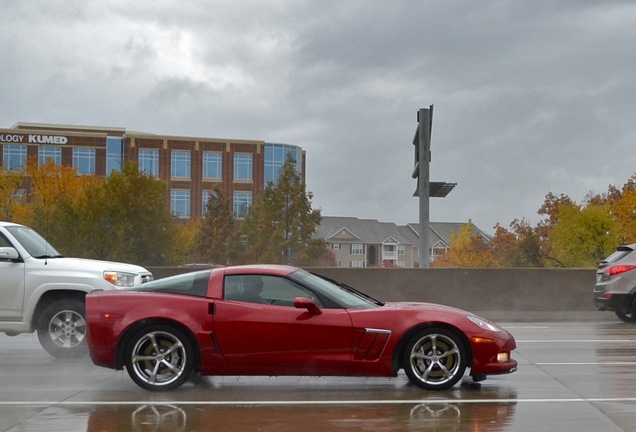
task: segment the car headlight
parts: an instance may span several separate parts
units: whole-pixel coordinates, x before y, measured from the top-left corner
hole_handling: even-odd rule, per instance
[[[117,272],[109,271],[104,271],[103,276],[105,280],[114,285],[120,287],[130,287],[134,285],[135,275],[130,273]]]
[[[502,331],[503,329],[495,324],[483,319],[473,315],[468,315],[467,318],[468,319],[475,324],[481,328],[487,330],[491,331],[496,332]]]

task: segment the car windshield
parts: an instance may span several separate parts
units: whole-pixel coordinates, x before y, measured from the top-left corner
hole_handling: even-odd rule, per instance
[[[130,291],[144,291],[159,292],[190,295],[201,296],[207,296],[207,291],[211,270],[201,270],[203,271],[191,272],[159,279],[126,289]]]
[[[33,258],[57,258],[62,256],[57,250],[35,231],[27,227],[21,226],[6,226],[6,228],[27,251]]]
[[[289,278],[309,288],[317,293],[325,296],[333,300],[345,308],[361,309],[381,306],[381,303],[376,301],[370,297],[345,285],[340,285],[335,282],[308,272],[304,270],[297,270],[289,275]]]

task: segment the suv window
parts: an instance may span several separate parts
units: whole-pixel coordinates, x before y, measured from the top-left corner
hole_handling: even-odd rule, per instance
[[[13,247],[5,237],[4,235],[0,234],[0,247]]]
[[[618,261],[622,259],[626,256],[630,254],[633,250],[631,247],[619,247],[619,248],[602,262],[604,264],[610,264]]]

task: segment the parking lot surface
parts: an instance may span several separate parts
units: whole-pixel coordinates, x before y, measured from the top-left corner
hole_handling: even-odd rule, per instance
[[[191,382],[173,392],[153,393],[138,388],[124,371],[114,371],[94,366],[89,359],[59,360],[48,355],[40,346],[35,335],[0,336],[0,431],[206,431],[497,431],[636,431],[636,326],[619,322],[604,321],[573,323],[556,322],[502,323],[517,339],[518,348],[512,355],[519,361],[519,370],[515,374],[492,377],[477,385],[465,383],[443,392],[426,392],[411,384],[402,372],[397,378],[280,377],[194,377]]]

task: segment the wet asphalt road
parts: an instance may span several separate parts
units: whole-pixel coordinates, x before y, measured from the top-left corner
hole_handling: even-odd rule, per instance
[[[610,321],[581,323],[501,323],[517,338],[518,348],[512,355],[519,361],[519,371],[510,375],[491,377],[479,385],[463,385],[444,392],[425,392],[410,384],[403,372],[396,378],[217,377],[196,378],[176,391],[165,393],[150,393],[136,386],[124,371],[113,371],[93,366],[90,359],[56,360],[41,350],[36,335],[0,336],[0,431],[239,431],[561,431],[636,431],[636,326]]]

